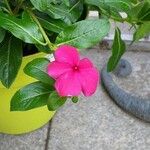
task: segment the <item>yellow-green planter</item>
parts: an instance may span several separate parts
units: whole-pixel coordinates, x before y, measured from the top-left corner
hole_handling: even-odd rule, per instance
[[[26,85],[35,81],[36,80],[24,74],[23,69],[27,63],[36,58],[44,56],[42,53],[38,53],[40,54],[36,54],[25,57],[23,59],[22,65],[18,75],[15,81],[9,90],[3,87],[0,82],[0,133],[15,134],[20,134],[29,132],[39,128],[45,124],[53,117],[54,113],[49,111],[48,110],[46,106],[31,110],[22,112],[10,112],[10,102],[11,98],[16,91],[22,87]]]

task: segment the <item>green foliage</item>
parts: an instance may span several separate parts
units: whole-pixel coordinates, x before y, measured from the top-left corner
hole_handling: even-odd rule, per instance
[[[107,71],[110,72],[114,70],[118,63],[121,57],[124,53],[126,49],[125,43],[121,38],[121,33],[119,29],[120,28],[116,28],[115,30],[115,34],[114,41],[112,47],[112,55],[109,59],[107,66]]]
[[[48,99],[47,106],[50,111],[54,111],[61,107],[66,101],[68,99],[65,97],[60,97],[56,91],[53,91],[50,95]]]
[[[28,85],[17,91],[13,97],[12,98],[11,102],[11,106],[10,110],[13,111],[24,111],[39,107],[46,105],[47,103],[48,98],[50,94],[54,89],[50,86],[46,84],[39,82],[35,82],[33,83]]]
[[[16,77],[22,61],[22,42],[14,37],[9,35],[5,37],[5,39],[0,45],[0,78],[2,83],[5,87],[9,88],[15,79],[15,77]]]
[[[72,99],[71,99],[73,103],[77,103],[79,99],[77,98],[79,97],[72,97]]]
[[[58,36],[56,40],[56,43],[60,45],[64,44],[68,44],[74,46],[78,48],[85,48],[90,47],[94,45],[104,38],[107,34],[109,31],[110,25],[108,20],[106,19],[90,19],[92,20],[88,20],[80,21],[64,29]]]
[[[150,33],[150,0],[26,0],[16,0],[14,1],[0,1],[0,80],[5,87],[9,88],[17,75],[22,59],[22,45],[30,43],[36,46],[41,51],[45,53],[52,53],[59,45],[68,44],[81,49],[90,47],[96,44],[108,34],[110,26],[109,19],[113,19],[114,21],[127,22],[137,28],[134,34],[133,41],[137,41]],[[26,86],[17,92],[12,99],[11,104],[11,110],[15,111],[26,110],[46,105],[47,104],[49,110],[55,110],[64,104],[67,98],[65,97],[60,97],[54,90],[54,80],[49,77],[46,71],[47,66],[49,62],[46,58],[39,58],[28,63],[24,70],[26,74],[41,81],[40,82],[36,82]],[[125,51],[125,43],[122,41],[120,29],[116,28],[114,40],[112,48],[112,55],[109,60],[108,65],[108,71],[113,71]],[[91,9],[99,10],[100,18],[91,20],[86,19],[87,11]],[[119,12],[124,12],[128,15],[126,18],[122,18]],[[74,96],[71,101],[76,102],[79,100]]]
[[[40,11],[44,12],[50,16],[55,19],[60,19],[70,24],[70,23],[74,22],[81,16],[83,9],[83,4],[81,0],[73,0],[67,1],[67,0],[59,2],[55,1],[55,2],[52,0],[41,0],[37,1],[35,0],[31,0],[31,1],[35,8],[39,10]]]
[[[146,22],[140,25],[139,26],[134,34],[133,39],[133,41],[137,41],[142,38],[150,34],[150,21],[148,22]]]
[[[5,30],[1,28],[0,29],[0,43],[4,40],[5,34]]]
[[[15,17],[8,14],[6,14],[2,12],[0,12],[0,26],[6,30],[10,31],[14,36],[22,40],[27,43],[42,44],[43,40],[42,34],[39,31],[39,29],[35,22],[33,22],[33,21],[29,15],[25,12],[22,18],[23,19],[19,19]]]
[[[28,63],[24,69],[24,72],[28,75],[34,78],[35,78],[40,81],[46,84],[52,85],[54,84],[54,80],[47,74],[47,67],[50,62],[49,63],[48,59],[44,58],[38,58],[36,59],[35,59]]]

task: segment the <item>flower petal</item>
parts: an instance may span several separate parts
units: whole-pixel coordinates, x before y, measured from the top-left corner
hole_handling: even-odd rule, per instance
[[[86,69],[80,70],[79,80],[80,80],[81,85],[83,94],[86,96],[91,96],[95,92],[99,82],[99,73],[97,69],[95,68],[89,68],[91,69]]]
[[[79,64],[79,68],[82,69],[93,68],[93,65],[91,61],[87,58],[82,58],[84,59],[80,60]]]
[[[57,79],[55,83],[55,87],[57,91],[60,96],[76,96],[80,95],[81,91],[81,87],[80,82],[78,79],[78,77],[77,73],[76,73],[72,71],[68,72],[67,72],[62,75]]]
[[[69,64],[73,65],[77,65],[79,62],[79,54],[76,48],[73,47],[68,45],[63,45],[61,46],[56,50],[54,55],[56,60],[56,61],[61,62],[69,63]]]
[[[52,78],[57,79],[59,76],[68,71],[71,71],[71,65],[66,63],[60,63],[56,61],[51,62],[48,66],[47,69],[48,74],[52,77]]]

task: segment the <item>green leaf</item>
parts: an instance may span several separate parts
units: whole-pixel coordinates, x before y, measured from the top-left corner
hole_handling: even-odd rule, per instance
[[[79,97],[72,97],[72,101],[73,103],[77,103],[79,99],[77,98]]]
[[[133,41],[137,41],[142,38],[143,38],[148,35],[150,34],[150,21],[148,22],[146,22],[141,25],[139,25],[138,29],[136,31],[133,36]]]
[[[90,47],[94,45],[104,38],[107,34],[109,32],[110,24],[108,20],[106,19],[92,19],[90,20],[86,20],[78,22],[64,29],[65,30],[61,32],[56,39],[56,42],[58,45],[67,44],[74,46],[78,48],[86,48]]]
[[[138,4],[133,6],[128,15],[129,15],[129,17],[131,21],[129,22],[134,22],[132,21],[136,22],[133,20],[136,20],[137,24],[139,22],[150,21],[150,3],[147,1],[143,1],[139,3]]]
[[[50,62],[49,63],[48,59],[44,58],[37,58],[28,63],[24,69],[24,72],[28,75],[37,79],[38,80],[39,80],[44,83],[51,85],[55,84],[54,83],[54,81],[47,73],[47,67]]]
[[[54,91],[50,94],[47,105],[49,110],[51,111],[55,111],[56,110],[60,107],[66,102],[67,98],[65,97],[60,97],[56,91]]]
[[[51,3],[50,1],[49,3],[45,2],[46,0],[40,0],[38,2],[34,0],[31,0],[31,1],[35,8],[39,9],[38,10],[43,12],[47,14],[53,18],[56,19],[60,19],[69,24],[71,24],[71,23],[76,21],[81,15],[83,10],[83,2],[80,0],[71,0],[69,1],[70,3],[69,2],[68,4],[68,0],[65,0],[65,2],[61,1],[56,2],[58,1]],[[43,2],[41,1],[45,1]]]
[[[40,107],[46,105],[47,103],[48,98],[50,94],[53,90],[54,89],[50,86],[46,84],[44,84],[40,82],[33,82],[35,83],[30,83],[32,84],[27,85],[21,89],[17,91],[13,97],[12,96],[11,102],[11,106],[10,110],[13,111],[26,111],[31,109]]]
[[[70,6],[70,4],[69,0],[63,0],[63,1],[66,6]]]
[[[15,79],[17,75],[19,69],[22,61],[22,42],[14,37],[9,35],[9,37],[6,37],[4,41],[4,42],[1,43],[0,48],[0,78],[3,85],[7,88],[9,88]]]
[[[42,35],[39,30],[39,28],[29,15],[26,13],[25,13],[26,15],[21,19],[19,19],[13,16],[5,14],[2,12],[0,12],[0,27],[1,27],[9,31],[16,37],[22,40],[27,43],[41,44],[45,44],[42,42],[44,41]]]
[[[0,29],[0,43],[4,40],[5,34],[5,30],[1,28]]]
[[[115,34],[114,41],[112,47],[112,55],[109,59],[107,66],[107,71],[110,72],[114,70],[118,63],[121,57],[124,53],[126,49],[125,43],[121,38],[121,33],[119,29],[120,28],[116,28],[115,30]]]
[[[39,10],[42,11],[48,10],[47,9],[48,6],[50,6],[48,5],[54,1],[52,0],[30,0],[34,7]]]
[[[146,1],[143,1],[143,6],[138,14],[137,18],[142,21],[150,21],[150,3]]]
[[[132,3],[131,0],[85,0],[86,3],[92,5],[99,7],[101,10],[101,8],[106,10],[107,11],[114,11],[114,10],[119,12],[123,11],[128,12],[131,8]]]
[[[63,29],[69,25],[65,24],[63,21],[56,19],[58,20],[45,16],[39,16],[37,17],[40,22],[42,26],[43,27],[48,30],[56,33],[60,33],[62,30],[63,32]]]

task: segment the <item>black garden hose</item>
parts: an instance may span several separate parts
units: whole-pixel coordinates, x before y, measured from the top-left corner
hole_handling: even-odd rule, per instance
[[[111,74],[107,72],[106,67],[106,66],[102,69],[101,74],[101,76],[102,82],[106,90],[110,96],[121,108],[139,118],[147,122],[150,122],[150,98],[143,98],[132,95],[131,94],[124,91],[123,89],[119,88],[113,80]],[[132,68],[130,64],[127,60],[124,60],[122,59],[119,64],[117,68],[114,73],[116,76],[121,77],[125,77],[128,75],[132,72]]]

